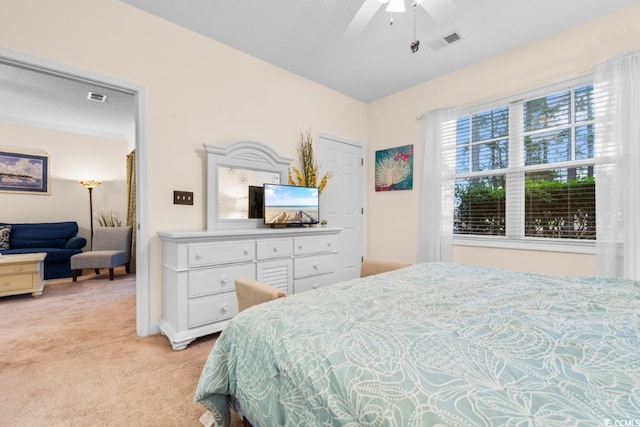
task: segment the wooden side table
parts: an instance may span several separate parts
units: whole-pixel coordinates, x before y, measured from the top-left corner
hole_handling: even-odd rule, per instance
[[[44,284],[43,278],[44,272],[43,262],[47,254],[45,253],[30,253],[28,254],[12,254],[0,256],[0,297],[12,295],[31,293],[33,297],[38,297],[42,295]]]

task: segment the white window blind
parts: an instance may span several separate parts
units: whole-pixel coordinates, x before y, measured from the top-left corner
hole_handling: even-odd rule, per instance
[[[589,79],[581,79],[528,93],[516,95],[488,105],[475,107],[458,115],[455,139],[455,150],[442,154],[455,157],[454,235],[493,236],[511,239],[569,239],[592,240],[596,238],[594,152],[594,139],[595,133],[593,88]]]

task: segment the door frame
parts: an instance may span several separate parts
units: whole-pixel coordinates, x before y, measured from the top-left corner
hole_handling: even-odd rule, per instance
[[[136,331],[139,336],[150,336],[149,268],[148,253],[148,239],[147,218],[148,212],[147,189],[147,137],[146,114],[146,94],[145,87],[140,85],[47,60],[7,49],[0,48],[0,62],[10,65],[22,67],[75,80],[83,81],[134,95],[135,111],[135,139],[136,161],[136,230],[137,235],[136,254]]]

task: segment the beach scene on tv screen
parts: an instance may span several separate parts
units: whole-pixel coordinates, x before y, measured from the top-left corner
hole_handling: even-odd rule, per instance
[[[317,188],[289,186],[271,186],[265,185],[264,192],[264,199],[265,207],[264,216],[266,224],[286,224],[315,223],[319,222],[318,193]]]

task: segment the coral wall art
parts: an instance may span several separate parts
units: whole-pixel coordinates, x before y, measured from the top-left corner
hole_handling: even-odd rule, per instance
[[[404,190],[411,190],[413,185],[413,144],[384,150],[376,150],[375,159],[375,191],[381,191]]]

